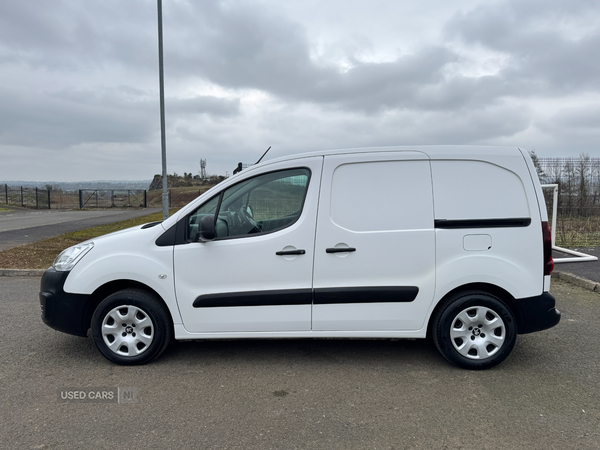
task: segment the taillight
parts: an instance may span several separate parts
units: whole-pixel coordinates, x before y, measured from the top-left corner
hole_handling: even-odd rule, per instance
[[[550,275],[553,270],[554,266],[554,262],[552,256],[552,243],[551,232],[550,227],[547,221],[543,221],[542,224],[543,241],[544,263],[544,275]]]

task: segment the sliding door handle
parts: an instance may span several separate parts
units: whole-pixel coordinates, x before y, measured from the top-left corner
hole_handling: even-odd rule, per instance
[[[349,247],[343,248],[339,248],[335,247],[337,248],[328,248],[326,249],[326,253],[337,253],[348,252],[352,252],[356,251],[356,248]]]
[[[291,255],[302,255],[306,253],[305,250],[301,249],[298,249],[294,250],[280,251],[276,252],[276,255],[280,256]]]

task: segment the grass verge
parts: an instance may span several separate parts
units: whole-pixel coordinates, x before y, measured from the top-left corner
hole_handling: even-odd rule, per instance
[[[158,212],[150,215],[86,229],[69,233],[52,238],[8,249],[0,252],[0,268],[5,269],[46,269],[51,266],[57,255],[63,250],[71,246],[96,237],[117,231],[151,222],[162,220],[162,212]],[[171,215],[179,209],[177,208],[170,210],[169,214]]]

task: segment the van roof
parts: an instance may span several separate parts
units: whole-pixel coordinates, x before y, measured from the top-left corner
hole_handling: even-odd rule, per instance
[[[288,155],[264,161],[260,165],[318,156],[326,156],[348,154],[373,153],[396,152],[419,152],[424,154],[430,159],[445,159],[449,157],[453,159],[458,159],[462,158],[471,159],[478,156],[487,159],[491,157],[506,156],[521,156],[521,149],[517,147],[485,146],[469,145],[415,145],[413,146],[395,146],[373,147],[341,149],[319,151]]]

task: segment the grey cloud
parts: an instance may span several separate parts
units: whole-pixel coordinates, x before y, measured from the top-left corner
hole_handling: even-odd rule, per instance
[[[176,35],[168,45],[167,72],[177,76],[194,74],[200,78],[205,77],[219,85],[236,89],[258,89],[289,101],[302,101],[372,112],[390,108],[418,107],[420,100],[418,93],[421,86],[434,86],[444,82],[443,70],[447,63],[457,61],[457,56],[444,47],[427,47],[417,53],[400,57],[395,61],[383,63],[370,63],[354,60],[351,68],[343,73],[338,67],[323,65],[311,59],[308,41],[301,27],[288,19],[272,15],[258,9],[240,8],[230,9],[217,2],[209,2],[210,8],[200,8],[195,4],[175,4],[171,9],[169,22],[184,25],[170,28]]]
[[[69,146],[89,142],[131,142],[146,141],[154,132],[154,122],[159,122],[148,113],[148,106],[158,107],[157,102],[150,102],[145,99],[134,101],[120,97],[117,92],[94,90],[63,90],[51,92],[26,92],[3,88],[0,92],[3,101],[0,105],[0,135],[4,144],[23,145],[39,145],[47,148]]]
[[[211,96],[198,96],[191,98],[174,98],[166,99],[167,107],[169,113],[185,115],[194,114],[207,114],[213,116],[230,116],[240,114],[240,99],[228,99]]]
[[[371,115],[392,109],[412,109],[416,111],[459,109],[495,103],[500,97],[515,94],[510,73],[497,76],[470,77],[459,74],[449,75],[448,65],[462,62],[462,57],[446,46],[427,46],[389,62],[363,62],[348,54],[351,67],[344,71],[336,67],[311,59],[308,40],[302,28],[291,20],[254,8],[241,7],[232,9],[219,2],[212,1],[202,8],[192,3],[178,3],[171,5],[168,22],[181,24],[168,27],[174,35],[168,45],[167,71],[176,77],[193,74],[199,78],[206,78],[218,85],[234,89],[257,89],[271,94],[285,101],[312,103],[327,108],[351,110]]]
[[[156,3],[148,0],[129,1],[107,0],[101,2],[69,0],[47,2],[0,2],[0,49],[4,55],[4,62],[17,62],[58,71],[69,71],[83,67],[102,67],[109,61],[131,66],[155,67],[157,59]]]
[[[600,86],[600,59],[595,57],[600,47],[600,26],[586,27],[581,22],[583,18],[596,16],[600,11],[600,3],[583,0],[565,1],[511,0],[492,4],[484,4],[466,13],[457,14],[445,27],[446,37],[462,40],[467,45],[479,44],[488,49],[509,55],[509,66],[499,73],[500,78],[511,81],[505,94],[526,95],[545,93],[567,93],[587,89],[598,90]]]
[[[399,56],[396,60],[382,63],[360,61],[347,56],[352,65],[347,71],[311,58],[309,42],[304,28],[290,19],[262,9],[242,4],[234,5],[214,0],[200,2],[164,2],[165,54],[165,75],[168,83],[184,82],[192,77],[208,80],[223,87],[234,89],[258,89],[284,100],[307,102],[334,108],[355,110],[370,115],[391,109],[431,110],[467,107],[474,104],[494,102],[495,96],[507,94],[506,78],[523,76],[508,73],[501,77],[474,78],[446,75],[447,65],[460,61],[460,56],[444,46],[423,47],[412,54]],[[152,1],[122,1],[108,0],[101,3],[62,2],[53,6],[43,3],[32,12],[22,3],[4,3],[0,8],[0,32],[1,41],[6,43],[9,55],[59,70],[72,70],[80,72],[88,67],[118,63],[132,71],[147,69],[148,76],[154,76],[156,68],[156,28],[155,5]],[[238,106],[211,99],[214,104],[187,106],[188,110],[228,114],[235,113]],[[466,33],[477,34],[478,30],[469,31],[469,26],[478,21],[484,13],[476,11],[455,19],[454,23],[465,25]],[[168,99],[167,108],[173,112],[184,106],[176,100]],[[20,26],[15,30],[6,18],[12,14],[19,17]]]
[[[422,143],[514,143],[544,151],[535,140],[556,141],[565,149],[580,147],[585,151],[598,140],[600,112],[592,105],[564,110],[548,118],[537,115],[545,103],[576,105],[586,94],[597,95],[599,88],[600,59],[595,57],[600,44],[600,1],[497,0],[451,17],[437,42],[432,40],[384,62],[371,62],[360,57],[378,52],[367,39],[343,47],[338,44],[357,30],[338,29],[333,57],[329,41],[316,58],[313,46],[320,36],[308,35],[307,17],[281,16],[261,2],[172,0],[163,2],[167,125],[170,171],[190,171],[200,157],[209,158],[210,171],[228,170],[239,160],[252,163],[271,144],[273,155],[327,148]],[[110,154],[140,159],[154,150],[159,167],[159,139],[156,0],[57,0],[50,2],[0,2],[0,69],[4,82],[0,90],[0,151],[11,156],[16,147],[55,154],[81,155],[81,163]],[[477,67],[480,49],[508,60],[507,66],[493,75],[479,76],[460,72],[460,67]],[[339,12],[326,2],[317,8],[333,17]],[[416,17],[423,24],[439,27],[438,18]],[[261,94],[248,96],[248,103],[239,100],[255,89]],[[227,99],[210,95],[218,91],[227,91]],[[391,31],[393,18],[381,17]],[[342,69],[333,61],[350,63]]]
[[[584,129],[592,129],[600,133],[600,105],[596,104],[588,104],[577,107],[564,108],[554,115],[553,122],[560,126],[567,128]]]
[[[579,148],[581,152],[589,152],[594,155],[598,155],[598,142],[600,142],[600,106],[596,104],[588,104],[575,107],[563,108],[547,119],[538,123],[537,127],[561,145],[564,149]]]

